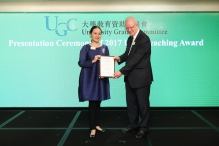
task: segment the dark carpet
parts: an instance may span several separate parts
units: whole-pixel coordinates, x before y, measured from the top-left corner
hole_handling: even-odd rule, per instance
[[[89,129],[88,112],[86,109],[80,110],[72,109],[59,110],[61,109],[53,110],[48,109],[40,110],[37,109],[33,110],[0,110],[0,146],[84,146],[141,146],[139,145],[146,146],[219,146],[219,110],[204,109],[200,110],[197,109],[193,110],[182,110],[176,109],[164,110],[166,109],[158,110],[151,110],[149,124],[150,129],[148,134],[144,137],[140,139],[135,139],[136,130],[125,134],[121,133],[121,129],[126,127],[129,124],[126,110],[116,109],[102,109],[100,115],[101,116],[100,123],[101,127],[107,131],[105,133],[97,132],[95,138],[89,138],[90,131]]]

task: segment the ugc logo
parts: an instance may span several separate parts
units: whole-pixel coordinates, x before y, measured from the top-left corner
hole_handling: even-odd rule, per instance
[[[76,25],[77,20],[76,18],[72,18],[68,20],[65,22],[59,22],[59,16],[55,16],[51,18],[49,17],[51,16],[44,16],[46,19],[46,29],[50,31],[55,31],[55,33],[59,36],[66,36],[69,30],[70,31],[75,31],[77,30]]]

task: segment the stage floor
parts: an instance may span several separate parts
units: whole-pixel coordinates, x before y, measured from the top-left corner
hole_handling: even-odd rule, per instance
[[[121,133],[121,129],[126,127],[129,123],[128,122],[127,111],[122,109],[110,110],[101,110],[100,126],[107,131],[104,133],[96,133],[96,137],[92,139],[89,137],[90,131],[88,125],[88,113],[87,109],[77,110],[43,109],[43,110],[38,109],[30,110],[4,110],[6,109],[0,111],[0,146],[84,146],[82,145],[88,146],[92,145],[99,146],[140,146],[138,145],[147,146],[219,146],[219,110],[206,109],[196,110],[178,110],[171,109],[165,110],[151,110],[149,124],[150,129],[148,135],[141,139],[135,139],[136,130],[125,134]]]

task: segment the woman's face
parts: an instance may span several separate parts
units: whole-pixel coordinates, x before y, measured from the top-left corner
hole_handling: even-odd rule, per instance
[[[93,29],[92,33],[90,35],[93,42],[99,42],[101,38],[102,34],[101,35],[101,30],[98,28],[94,28],[96,29]]]

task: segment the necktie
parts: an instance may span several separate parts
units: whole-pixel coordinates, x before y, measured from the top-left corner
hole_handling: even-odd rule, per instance
[[[130,54],[133,44],[134,38],[133,36],[132,39],[131,47],[130,47],[128,55]]]

